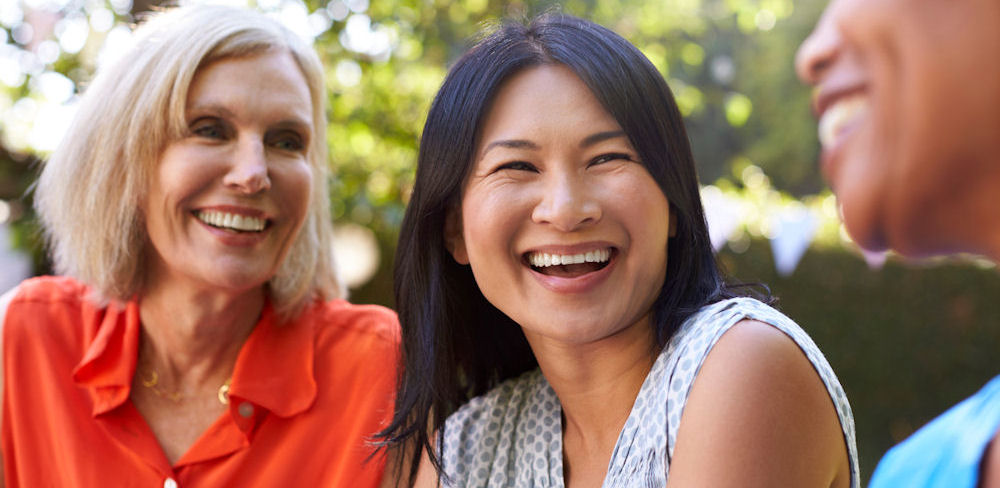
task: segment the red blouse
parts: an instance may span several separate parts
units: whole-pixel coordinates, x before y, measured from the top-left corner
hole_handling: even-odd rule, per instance
[[[7,311],[3,332],[3,393],[2,448],[6,486],[143,487],[182,487],[375,486],[380,482],[385,460],[380,456],[365,462],[373,450],[367,440],[391,418],[399,340],[398,322],[392,311],[376,306],[359,306],[340,301],[312,304],[293,324],[277,325],[270,305],[240,351],[231,381],[229,410],[218,418],[172,467],[150,429],[129,398],[141,330],[137,302],[97,307],[85,299],[89,289],[69,278],[43,277],[23,282]]]

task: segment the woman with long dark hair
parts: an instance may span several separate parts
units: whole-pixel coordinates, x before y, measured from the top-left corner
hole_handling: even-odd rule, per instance
[[[817,347],[795,323],[760,301],[738,297],[719,274],[709,242],[693,161],[680,114],[664,79],[635,47],[606,28],[569,16],[549,14],[524,25],[509,22],[468,51],[451,70],[432,105],[423,134],[414,191],[402,227],[396,263],[396,301],[404,335],[404,363],[394,420],[381,434],[387,441],[420,446],[408,472],[418,486],[552,486],[665,486],[669,474],[670,486],[858,486],[853,420],[841,386]]]

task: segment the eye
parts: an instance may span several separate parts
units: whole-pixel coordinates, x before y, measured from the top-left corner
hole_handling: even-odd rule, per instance
[[[213,139],[224,139],[227,135],[227,131],[225,126],[220,120],[212,118],[204,118],[195,120],[190,126],[190,130],[192,134],[198,137]]]
[[[271,146],[284,151],[296,152],[304,150],[306,146],[304,138],[296,132],[292,131],[283,131],[273,135],[268,142]]]
[[[503,163],[495,168],[493,172],[497,172],[505,170],[521,171],[538,172],[537,168],[533,164],[523,161],[513,161],[511,162]]]
[[[620,160],[632,162],[636,161],[631,155],[623,153],[606,153],[608,154],[603,154],[592,159],[588,165],[588,166],[592,166],[601,164],[616,160]]]

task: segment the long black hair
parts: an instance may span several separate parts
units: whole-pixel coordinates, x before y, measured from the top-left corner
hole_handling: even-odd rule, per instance
[[[453,65],[431,106],[421,139],[415,186],[402,225],[395,261],[395,298],[403,333],[403,361],[393,421],[377,436],[389,444],[406,444],[418,454],[409,468],[410,480],[417,470],[420,449],[427,450],[435,467],[441,467],[430,445],[430,431],[441,435],[446,417],[471,398],[484,393],[501,382],[538,366],[520,327],[486,300],[477,286],[470,267],[456,263],[445,247],[445,222],[448,211],[459,207],[465,177],[470,171],[477,139],[490,104],[501,83],[526,68],[546,64],[561,64],[573,70],[620,125],[648,171],[668,198],[676,220],[677,235],[669,239],[666,277],[654,307],[652,325],[657,346],[663,346],[686,318],[707,304],[733,295],[719,273],[710,243],[690,146],[679,110],[662,75],[638,49],[614,32],[588,21],[561,14],[546,14],[525,25],[509,21],[472,48]]]

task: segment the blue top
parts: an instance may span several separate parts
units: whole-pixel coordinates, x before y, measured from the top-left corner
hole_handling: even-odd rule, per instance
[[[955,406],[923,427],[906,440],[889,451],[882,459],[873,475],[869,488],[925,487],[960,488],[975,488],[978,484],[981,462],[984,452],[1000,426],[1000,375],[992,380],[974,395]]]

